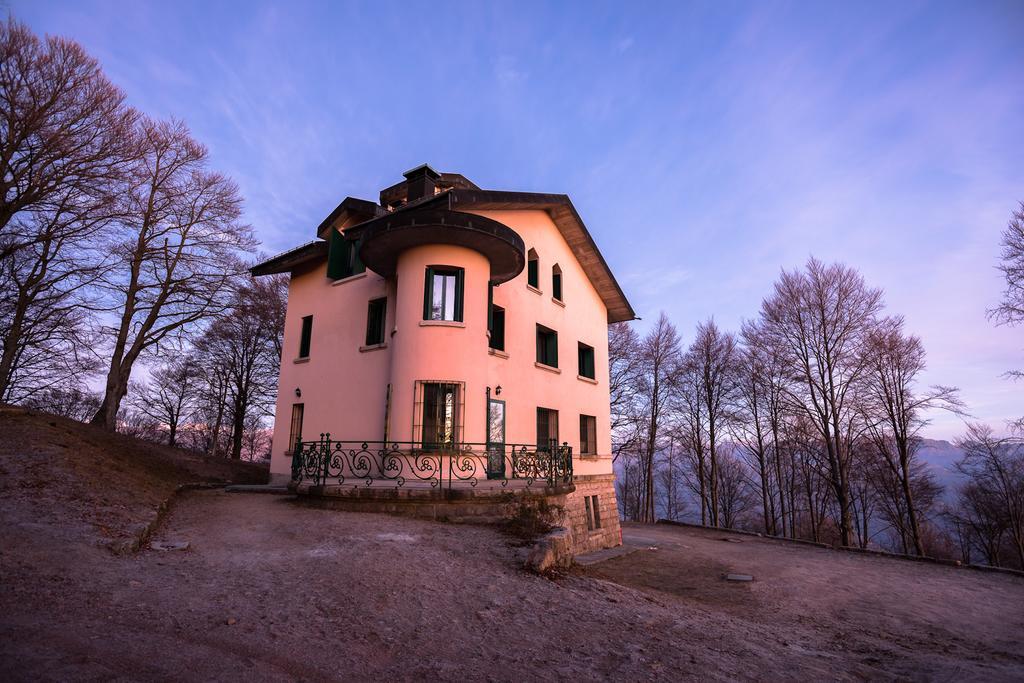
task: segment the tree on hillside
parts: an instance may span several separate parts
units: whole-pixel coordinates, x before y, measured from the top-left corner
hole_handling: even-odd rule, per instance
[[[608,326],[609,380],[610,406],[613,459],[617,460],[621,453],[636,446],[638,434],[638,423],[635,418],[636,398],[640,360],[640,342],[636,331],[627,323],[615,323]]]
[[[768,535],[777,535],[776,497],[774,493],[774,477],[771,461],[775,459],[772,444],[771,408],[769,404],[771,392],[768,363],[761,348],[748,346],[741,350],[736,374],[735,410],[731,424],[732,432],[742,455],[756,474],[761,501],[764,531]]]
[[[666,415],[679,365],[680,353],[679,334],[663,312],[654,327],[641,341],[639,349],[639,369],[637,375],[637,414],[643,429],[640,439],[640,464],[639,471],[641,486],[639,499],[640,507],[639,521],[654,523],[655,519],[655,485],[656,455],[666,431]]]
[[[0,24],[0,260],[40,240],[33,217],[37,213],[48,214],[83,202],[106,201],[114,184],[123,176],[126,144],[137,115],[123,104],[125,95],[107,80],[100,67],[76,42],[55,36],[40,40],[25,25],[10,18]]]
[[[965,435],[955,443],[964,453],[963,457],[955,463],[956,470],[968,478],[968,484],[961,489],[961,507],[973,512],[979,527],[1004,528],[1011,539],[1017,566],[1024,569],[1024,438],[1017,436],[999,437],[986,425],[972,424]],[[989,535],[990,543],[999,539]],[[995,547],[998,565],[998,543]]]
[[[92,369],[86,291],[96,278],[104,259],[94,248],[97,231],[104,227],[114,211],[116,188],[132,161],[132,129],[138,114],[124,105],[124,94],[107,80],[99,66],[77,43],[56,36],[41,40],[22,24],[10,19],[0,23],[0,331],[0,401],[27,400],[32,394],[65,384]]]
[[[109,429],[115,428],[118,410],[126,393],[133,367],[143,353],[181,339],[197,329],[197,325],[227,310],[235,281],[246,269],[238,253],[255,247],[250,227],[239,223],[242,202],[236,184],[223,176],[206,170],[207,150],[194,140],[181,122],[159,122],[143,119],[137,135],[140,154],[121,196],[121,204],[111,251],[121,264],[102,279],[115,321],[106,331],[109,341],[109,361],[102,404],[92,421]]]
[[[792,408],[788,404],[792,374],[784,363],[779,350],[762,331],[757,321],[747,321],[742,325],[741,336],[743,347],[748,355],[746,372],[751,375],[747,381],[755,384],[759,389],[756,393],[761,406],[758,417],[764,421],[767,431],[770,474],[778,499],[778,521],[774,532],[783,535],[794,533],[793,508],[793,475],[792,452],[784,447],[783,433]],[[752,416],[749,405],[753,396],[752,388],[748,387],[746,391],[748,395],[744,401],[748,415]],[[766,491],[770,496],[773,486],[765,486]],[[772,507],[769,503],[769,514],[773,514]],[[741,404],[741,413],[745,410]]]
[[[882,291],[867,286],[862,276],[855,270],[840,264],[826,265],[811,257],[803,271],[783,271],[771,295],[762,304],[760,326],[769,343],[778,350],[798,382],[790,390],[791,403],[804,412],[819,434],[825,450],[827,477],[836,497],[837,516],[842,544],[849,545],[852,540],[853,524],[850,495],[850,474],[852,443],[858,433],[857,398],[866,369],[864,343],[882,307]]]
[[[688,384],[696,389],[696,398],[701,404],[700,408],[704,418],[701,427],[705,433],[703,439],[707,446],[708,505],[711,525],[719,526],[721,509],[719,498],[719,448],[732,416],[731,410],[736,388],[736,367],[738,353],[735,336],[730,333],[722,333],[712,319],[698,324],[695,339],[685,354],[683,361],[686,375],[693,378]]]
[[[914,552],[919,555],[924,555],[919,509],[916,504],[912,466],[915,454],[920,444],[919,432],[927,423],[923,412],[940,407],[962,413],[962,406],[953,387],[936,386],[922,391],[915,386],[919,375],[925,368],[925,350],[919,338],[904,333],[902,317],[884,319],[870,331],[866,339],[866,356],[869,369],[865,376],[865,398],[861,407],[878,458],[873,462],[885,464],[885,473],[892,477],[904,499],[901,508],[905,513],[907,522],[897,522],[897,528],[908,535]],[[884,485],[881,490],[886,491],[891,487]],[[922,485],[929,483],[918,477]]]
[[[1018,208],[1012,213],[1011,220],[1002,234],[1001,260],[998,269],[1002,272],[1006,284],[1000,304],[988,314],[999,324],[1016,325],[1024,323],[1024,202],[1021,202]],[[1007,373],[1015,377],[1024,377],[1024,370],[1015,370]]]
[[[283,277],[274,277],[254,281],[238,290],[229,313],[215,321],[197,344],[197,349],[207,365],[217,367],[218,371],[213,377],[225,377],[226,404],[224,413],[231,419],[231,458],[240,459],[247,430],[256,421],[272,414],[276,393],[283,333],[287,279]]]
[[[178,444],[179,428],[185,420],[191,417],[196,403],[196,395],[202,376],[202,371],[199,361],[190,354],[157,367],[152,373],[148,382],[137,390],[130,398],[132,408],[167,428],[167,445],[175,448]]]

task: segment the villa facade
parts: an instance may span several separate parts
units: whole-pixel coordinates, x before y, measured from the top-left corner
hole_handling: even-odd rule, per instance
[[[619,533],[611,455],[607,324],[636,317],[570,200],[564,195],[482,190],[460,174],[439,173],[425,165],[405,173],[405,180],[380,192],[379,203],[348,197],[318,226],[317,239],[255,266],[252,274],[291,273],[271,465],[272,477],[303,490],[332,490],[342,496],[389,490],[407,495],[444,496],[528,493],[557,496],[566,513],[578,549],[618,544]]]

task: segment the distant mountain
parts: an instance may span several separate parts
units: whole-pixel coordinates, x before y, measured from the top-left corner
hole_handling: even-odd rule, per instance
[[[963,451],[953,444],[945,440],[923,439],[918,454],[920,460],[925,463],[937,481],[945,487],[943,498],[950,503],[955,499],[956,489],[963,480],[962,476],[955,471],[953,464],[963,456]]]

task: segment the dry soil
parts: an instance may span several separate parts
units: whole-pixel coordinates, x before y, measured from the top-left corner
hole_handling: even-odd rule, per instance
[[[54,552],[49,536],[20,533],[0,551],[0,668],[8,680],[449,680],[755,680],[948,679],[1007,680],[1023,677],[1024,579],[741,538],[741,544],[722,541],[723,534],[659,527],[626,527],[625,537],[646,549],[555,578],[532,575],[518,568],[524,549],[494,529],[307,508],[282,496],[207,491],[184,494],[156,538],[191,542],[186,552],[143,551],[133,557],[117,557],[92,542],[67,540]],[[751,584],[724,583],[720,574],[734,570],[755,575]]]

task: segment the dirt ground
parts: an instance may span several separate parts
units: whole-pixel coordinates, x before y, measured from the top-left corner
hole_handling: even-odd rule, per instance
[[[53,541],[49,544],[32,543],[31,547],[41,552],[68,542],[80,542],[90,537],[99,545],[113,545],[132,537],[152,519],[158,506],[171,495],[179,484],[205,482],[264,483],[269,475],[267,466],[204,456],[138,440],[61,417],[0,404],[0,520],[5,545],[29,547],[16,537],[24,533],[31,540],[41,535]]]
[[[739,537],[743,543],[722,542],[724,534],[660,527],[626,527],[625,537],[647,549],[552,579],[529,574],[518,568],[524,549],[492,528],[447,525],[408,519],[307,508],[283,496],[205,491],[185,494],[156,538],[191,542],[188,552],[144,551],[133,557],[117,557],[90,542],[67,542],[55,553],[48,538],[22,533],[0,549],[0,669],[8,680],[447,680],[683,680],[1020,679],[1024,674],[1024,579],[847,554]],[[756,575],[753,584],[725,584],[719,575],[728,569]]]

